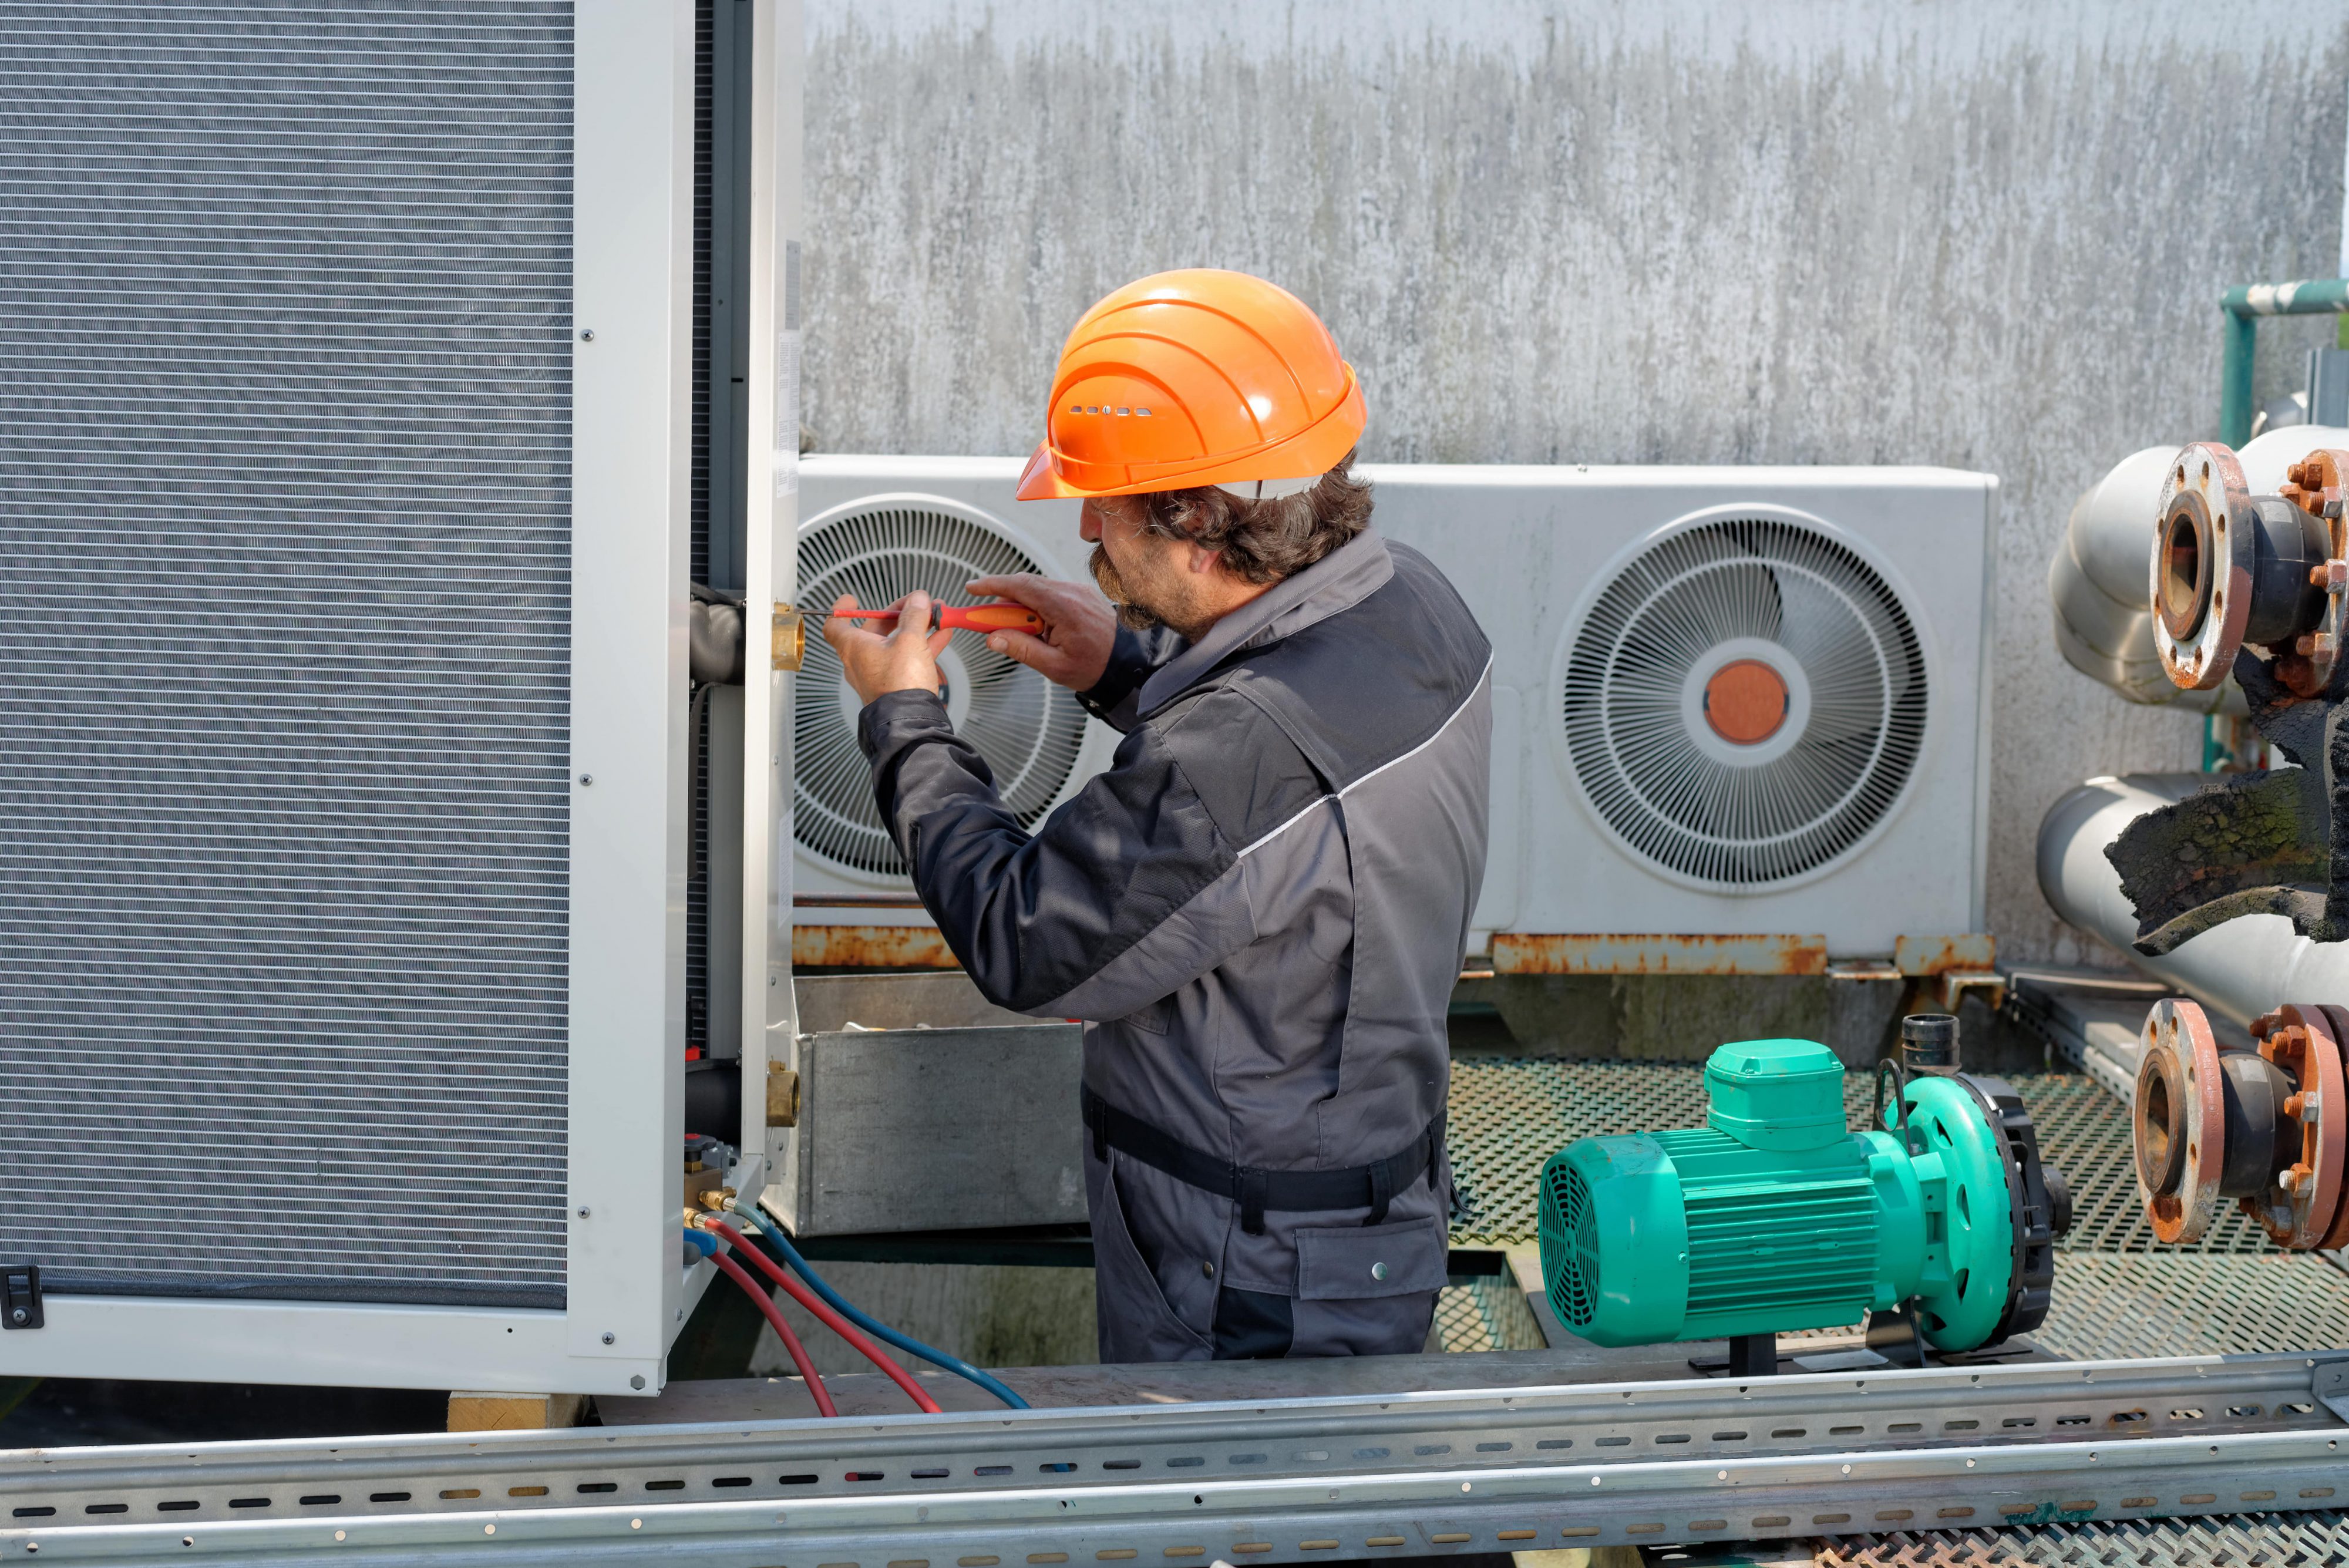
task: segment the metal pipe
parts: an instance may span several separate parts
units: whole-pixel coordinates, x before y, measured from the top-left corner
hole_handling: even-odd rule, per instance
[[[2127,824],[2147,812],[2174,803],[2212,782],[2202,774],[2137,774],[2093,779],[2060,798],[2044,818],[2037,846],[2037,871],[2042,892],[2063,919],[2104,940],[2134,967],[2192,996],[2205,1006],[2243,1026],[2283,1002],[2349,1004],[2349,943],[2320,944],[2295,934],[2289,920],[2278,915],[2247,915],[2220,923],[2158,959],[2133,951],[2138,916],[2120,890],[2119,875],[2103,853]]]
[[[2250,286],[2230,290],[2221,300],[2227,321],[2222,371],[2222,396],[2220,439],[2230,446],[2241,447],[2251,439],[2252,421],[2253,370],[2259,317],[2289,315],[2349,314],[2349,279],[2336,278]]]
[[[2230,680],[2201,691],[2180,689],[2165,673],[2155,637],[2150,568],[2164,481],[2178,448],[2162,445],[2140,450],[2119,462],[2075,501],[2047,575],[2054,641],[2067,662],[2133,702],[2241,716],[2247,710],[2240,689]],[[2295,425],[2263,434],[2236,453],[2246,484],[2255,494],[2272,495],[2285,483],[2286,470],[2317,448],[2349,445],[2349,429]]]

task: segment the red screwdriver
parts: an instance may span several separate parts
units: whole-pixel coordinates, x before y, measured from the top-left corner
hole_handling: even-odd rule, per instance
[[[1027,607],[1009,602],[999,601],[969,607],[932,605],[931,629],[969,630],[983,633],[1002,630],[1016,630],[1041,636],[1045,627],[1041,618]],[[899,612],[892,608],[859,609],[827,612],[839,618],[853,618],[895,623],[899,618]]]

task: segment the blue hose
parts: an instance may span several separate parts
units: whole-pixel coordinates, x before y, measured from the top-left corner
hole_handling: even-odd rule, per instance
[[[1014,1409],[1031,1408],[1026,1400],[993,1376],[960,1359],[916,1340],[872,1318],[843,1297],[806,1262],[778,1226],[761,1215],[750,1216],[737,1209],[735,1217],[752,1219],[757,1227],[753,1236],[804,1280],[807,1284],[833,1308],[863,1330],[906,1353],[931,1363],[981,1387]]]

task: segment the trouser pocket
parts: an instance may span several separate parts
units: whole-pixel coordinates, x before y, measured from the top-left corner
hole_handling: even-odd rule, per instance
[[[1446,1281],[1446,1236],[1440,1218],[1434,1215],[1374,1226],[1310,1227],[1298,1230],[1299,1284],[1292,1356],[1418,1353],[1426,1344],[1437,1293]]]
[[[1206,1359],[1213,1353],[1210,1340],[1185,1324],[1172,1308],[1129,1229],[1116,1179],[1121,1156],[1112,1148],[1106,1161],[1095,1161],[1087,1151],[1086,1162],[1095,1265],[1099,1355],[1105,1364]]]

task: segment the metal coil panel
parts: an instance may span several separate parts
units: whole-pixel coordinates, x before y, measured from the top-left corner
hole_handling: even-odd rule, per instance
[[[54,1291],[561,1305],[566,1119],[572,46],[569,0],[410,0],[364,6],[0,2],[0,1261],[37,1262]]]

